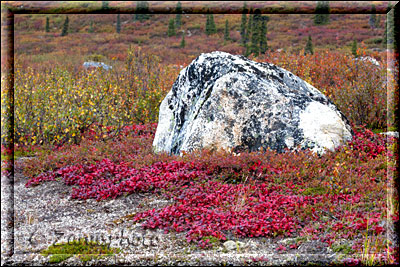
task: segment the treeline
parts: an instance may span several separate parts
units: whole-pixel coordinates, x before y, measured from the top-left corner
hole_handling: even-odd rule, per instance
[[[260,9],[247,8],[247,3],[244,2],[240,27],[240,44],[243,48],[243,54],[247,57],[251,55],[256,57],[261,54],[265,54],[269,48],[267,36],[268,32],[267,27],[270,17],[261,14]],[[186,44],[185,38],[186,30],[182,28],[182,5],[179,0],[175,8],[176,17],[169,19],[168,28],[166,34],[169,38],[177,35],[179,29],[182,37],[179,47],[184,48]],[[325,25],[330,23],[330,12],[329,1],[317,1],[313,21],[314,25]],[[391,13],[388,13],[386,23],[384,23],[385,31],[382,37],[376,41],[384,45],[395,45],[393,34],[395,29]],[[135,14],[132,14],[132,20],[142,22],[151,18],[148,1],[137,1]],[[205,33],[208,37],[217,33],[217,27],[214,20],[214,16],[209,10],[206,16],[205,29]],[[380,17],[376,15],[376,9],[374,3],[371,6],[371,13],[368,23],[373,29],[381,27]],[[223,37],[224,45],[229,41],[233,42],[236,41],[230,38],[230,29],[229,20],[226,18]],[[304,54],[314,54],[314,47],[311,35],[309,35],[305,45]],[[67,15],[62,28],[61,36],[66,36],[69,32],[69,20]],[[121,33],[122,29],[120,14],[116,14],[116,18],[115,29],[116,33]],[[45,32],[50,32],[50,22],[49,17],[46,17],[45,28]],[[109,9],[109,1],[102,1],[102,9],[106,10]],[[94,32],[94,26],[92,21],[87,32]],[[354,50],[357,40],[354,40],[351,47],[354,55]],[[389,2],[387,9],[388,12],[393,8]]]
[[[244,4],[240,29],[241,39],[241,45],[245,47],[245,56],[252,54],[257,57],[260,54],[265,54],[268,48],[267,37],[267,23],[269,20],[269,16],[262,16],[260,9],[252,10],[248,10],[245,2]],[[250,12],[249,16],[246,15]]]

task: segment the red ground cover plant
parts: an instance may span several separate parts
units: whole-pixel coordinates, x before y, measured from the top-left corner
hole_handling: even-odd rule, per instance
[[[388,201],[398,203],[397,196],[388,200],[387,187],[392,178],[388,173],[394,170],[392,149],[396,145],[395,140],[372,132],[361,127],[354,127],[355,134],[352,141],[336,150],[319,157],[308,151],[288,152],[281,154],[271,151],[244,153],[235,156],[224,152],[214,153],[207,151],[188,154],[181,157],[155,155],[151,151],[151,141],[154,134],[155,125],[134,126],[122,135],[120,142],[129,140],[130,144],[137,144],[144,140],[145,145],[133,147],[131,157],[115,156],[116,150],[110,151],[99,160],[71,164],[32,176],[26,184],[27,187],[37,185],[45,181],[61,180],[64,184],[72,186],[71,198],[103,200],[137,192],[152,192],[166,198],[173,200],[173,204],[159,209],[153,209],[135,214],[132,219],[148,229],[162,228],[166,231],[186,232],[187,242],[193,242],[202,248],[212,247],[207,237],[212,237],[222,240],[233,237],[264,237],[279,238],[287,236],[304,236],[314,239],[318,239],[330,245],[340,238],[354,240],[353,251],[363,252],[364,246],[359,240],[364,234],[379,239],[377,251],[389,253],[389,249],[396,249],[390,244],[383,242],[387,230],[383,222],[398,221],[398,212],[388,206]],[[387,262],[397,261],[392,256],[387,255]],[[144,159],[146,163],[141,165],[136,162]]]

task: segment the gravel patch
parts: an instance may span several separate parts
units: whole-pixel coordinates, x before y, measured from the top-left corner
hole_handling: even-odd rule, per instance
[[[14,177],[14,188],[2,172],[1,181],[1,265],[50,265],[49,256],[45,257],[40,254],[42,250],[57,242],[66,242],[83,238],[105,244],[121,249],[121,253],[83,263],[76,255],[56,265],[214,265],[288,265],[309,263],[326,264],[339,259],[341,255],[333,252],[327,245],[316,240],[306,240],[297,248],[277,253],[277,247],[282,244],[290,244],[293,238],[280,239],[258,238],[237,238],[230,236],[231,240],[241,242],[237,249],[227,250],[223,241],[212,249],[204,250],[186,242],[185,233],[165,233],[161,230],[143,230],[139,224],[133,224],[131,218],[136,212],[167,206],[173,202],[149,193],[141,194],[133,194],[115,199],[98,202],[94,200],[81,201],[70,199],[70,187],[66,186],[59,182],[47,182],[32,188],[25,188],[26,179],[16,167]]]

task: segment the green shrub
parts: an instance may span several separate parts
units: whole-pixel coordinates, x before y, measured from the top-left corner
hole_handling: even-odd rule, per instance
[[[321,195],[326,193],[326,189],[322,187],[308,187],[310,188],[306,188],[302,193],[302,194],[307,196],[310,195]]]
[[[335,252],[337,252],[345,254],[350,254],[354,252],[354,251],[349,244],[343,243],[345,244],[334,244],[336,243],[332,244],[331,249]]]
[[[202,240],[207,243],[210,247],[210,248],[214,248],[218,247],[221,243],[221,242],[217,237],[211,236],[206,236],[202,237]]]

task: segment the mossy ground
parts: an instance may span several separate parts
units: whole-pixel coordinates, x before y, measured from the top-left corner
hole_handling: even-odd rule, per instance
[[[63,261],[75,255],[79,257],[82,262],[86,262],[91,260],[100,258],[106,256],[111,256],[121,251],[117,248],[111,248],[106,244],[99,244],[95,242],[91,241],[87,241],[83,239],[78,240],[75,240],[71,242],[63,243],[59,243],[52,245],[48,248],[42,251],[41,254],[45,256],[51,255],[49,261],[51,263],[58,263]]]

